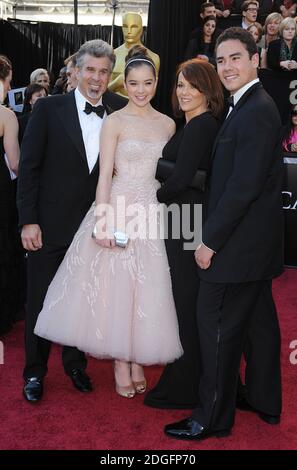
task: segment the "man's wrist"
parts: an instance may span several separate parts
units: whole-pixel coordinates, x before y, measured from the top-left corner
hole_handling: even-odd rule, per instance
[[[203,246],[213,253],[216,253],[213,249],[208,246],[202,241],[201,240],[200,246]]]

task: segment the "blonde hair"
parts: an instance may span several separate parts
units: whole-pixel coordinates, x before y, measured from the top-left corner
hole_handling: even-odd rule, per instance
[[[286,17],[288,18],[283,19],[281,23],[280,22],[279,30],[279,34],[282,38],[283,36],[283,30],[290,25],[293,24],[295,29],[295,34],[297,30],[297,26],[296,23],[294,19],[290,17]]]
[[[31,84],[36,82],[40,75],[48,75],[48,74],[47,70],[42,68],[38,68],[33,71],[30,76],[30,82]]]
[[[266,35],[267,31],[267,25],[271,23],[276,20],[278,20],[280,24],[283,19],[282,15],[280,13],[274,12],[270,14],[266,17],[266,18],[264,26],[264,32]]]

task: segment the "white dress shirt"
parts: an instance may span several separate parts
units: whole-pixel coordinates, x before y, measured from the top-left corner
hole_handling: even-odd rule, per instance
[[[245,85],[241,88],[235,93],[234,92],[233,98],[234,102],[234,106],[236,106],[237,103],[247,90],[255,84],[259,82],[259,78],[257,78],[253,80]],[[233,109],[234,108],[230,106],[228,113],[226,117],[227,118]]]
[[[106,116],[106,112],[104,115],[102,120],[96,113],[92,112],[90,114],[86,114],[84,111],[87,100],[92,106],[94,105],[82,95],[78,88],[75,88],[75,97],[79,120],[83,138],[87,159],[90,174],[93,169],[95,165],[99,155],[99,146],[100,134],[103,121]],[[102,96],[97,104],[94,106],[102,105]]]

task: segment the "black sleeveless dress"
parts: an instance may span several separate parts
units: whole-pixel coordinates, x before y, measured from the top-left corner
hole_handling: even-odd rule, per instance
[[[196,315],[196,308],[199,285],[198,271],[194,256],[194,250],[184,250],[184,239],[182,233],[183,224],[181,219],[181,235],[178,239],[171,237],[171,228],[170,221],[168,227],[169,235],[167,240],[165,240],[172,281],[172,285],[178,320],[180,337],[184,352],[183,356],[176,361],[166,366],[156,386],[148,392],[144,400],[145,405],[157,408],[188,409],[195,408],[199,402],[199,383],[201,371],[200,358],[199,336]],[[163,149],[163,158],[175,162],[182,161],[182,165],[179,164],[178,177],[167,181],[157,193],[158,200],[168,205],[172,203],[177,204],[181,209],[185,204],[190,207],[191,230],[195,221],[193,213],[195,204],[202,204],[204,216],[206,209],[207,193],[202,193],[195,189],[179,186],[180,182],[190,180],[198,169],[209,170],[211,165],[211,151],[219,126],[217,120],[208,112],[207,112],[193,118],[185,127],[179,129]]]
[[[15,245],[15,231],[16,227],[15,223],[16,219],[15,205],[14,186],[4,159],[3,135],[0,139],[0,335],[8,332],[11,328],[17,312],[18,297],[17,286],[18,281],[17,270],[17,264]]]

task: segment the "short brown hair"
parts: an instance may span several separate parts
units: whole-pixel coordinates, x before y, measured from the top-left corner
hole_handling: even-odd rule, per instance
[[[176,92],[179,74],[182,72],[185,79],[195,88],[201,93],[205,95],[207,100],[209,109],[215,118],[220,118],[223,110],[224,99],[222,86],[215,68],[209,63],[203,60],[195,58],[184,62],[178,66],[176,73],[176,77],[172,95],[172,105],[174,114],[176,117],[180,117],[184,114],[179,108],[178,98],[177,100]]]
[[[3,81],[7,78],[9,74],[12,69],[12,65],[10,61],[6,56],[2,55],[0,55],[0,80],[4,80]]]
[[[246,0],[242,3],[241,8],[241,12],[246,12],[248,10],[249,6],[253,4],[256,5],[257,9],[259,9],[259,2],[256,0]]]
[[[72,63],[72,67],[76,67],[76,65],[77,53],[74,53],[64,60],[64,65],[67,66],[70,61]]]
[[[206,8],[214,7],[215,6],[214,3],[210,2],[203,2],[205,3],[201,4],[200,9],[200,13],[203,14],[205,12]]]

